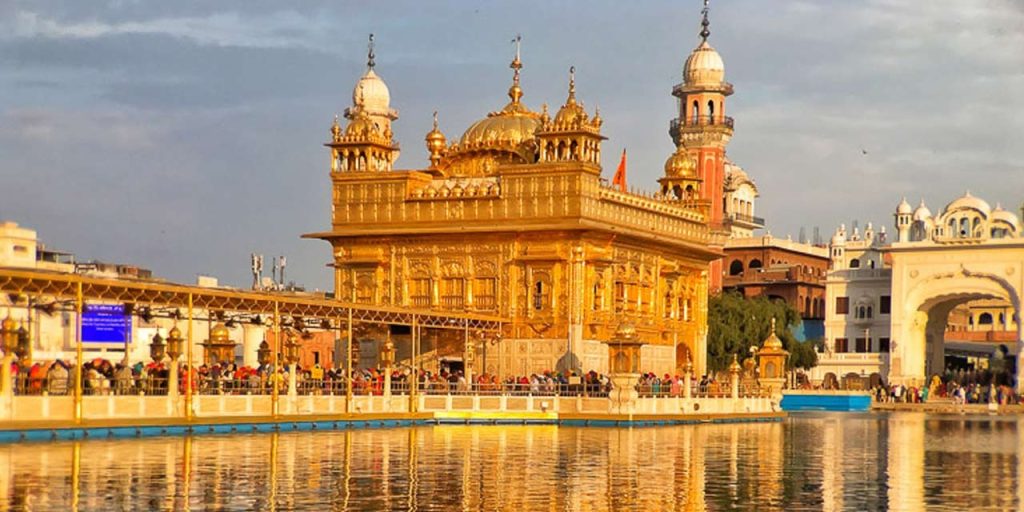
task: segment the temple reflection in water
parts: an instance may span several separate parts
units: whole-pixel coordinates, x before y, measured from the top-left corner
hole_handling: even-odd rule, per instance
[[[303,433],[156,438],[0,446],[0,510],[224,509],[229,510],[292,510],[327,504],[338,510],[478,509],[483,510],[627,510],[699,510],[729,508],[839,510],[919,510],[922,503],[942,509],[1017,509],[1022,500],[1020,447],[1024,445],[1023,420],[976,418],[935,419],[918,414],[895,414],[887,416],[792,418],[783,423],[684,426],[668,428],[578,428],[549,426],[423,427]]]

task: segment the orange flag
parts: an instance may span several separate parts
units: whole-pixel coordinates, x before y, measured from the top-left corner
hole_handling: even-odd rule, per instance
[[[612,181],[612,185],[618,185],[619,189],[624,192],[627,192],[626,177],[626,151],[624,147],[620,162]]]

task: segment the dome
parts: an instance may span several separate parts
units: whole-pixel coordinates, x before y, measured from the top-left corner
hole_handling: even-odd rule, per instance
[[[353,105],[372,114],[387,115],[390,110],[390,93],[388,87],[381,77],[376,74],[373,68],[369,68],[366,72],[358,81],[352,93]]]
[[[932,218],[932,214],[925,204],[923,199],[913,213],[913,221],[928,221]]]
[[[845,244],[846,240],[845,227],[844,225],[837,230],[831,239],[831,244],[836,245]]]
[[[360,110],[349,123],[345,130],[345,137],[365,138],[377,133],[377,126],[369,118],[364,110]]]
[[[907,201],[905,196],[901,201],[897,207],[896,212],[897,215],[909,215],[912,213],[912,209],[911,205]]]
[[[502,112],[495,115],[491,115],[472,124],[461,137],[459,144],[463,146],[476,144],[487,145],[503,145],[518,146],[526,140],[532,140],[540,124],[539,120],[533,116],[517,114],[506,114]]]
[[[177,325],[173,326],[169,332],[167,339],[178,339],[182,338],[182,333],[180,329],[179,329]]]
[[[765,339],[762,345],[762,350],[775,351],[779,351],[783,349],[783,344],[776,334],[776,322],[775,318],[771,318],[771,332],[767,339]]]
[[[1013,213],[1006,210],[997,204],[997,206],[992,210],[990,220],[993,221],[1001,221],[1013,226],[1015,232],[1019,230],[1019,220]]]
[[[665,177],[680,178],[697,178],[696,167],[696,162],[689,154],[684,147],[680,145],[677,149],[667,160],[664,167]]]
[[[979,198],[972,196],[968,190],[964,195],[956,199],[947,205],[944,212],[951,212],[960,209],[972,209],[982,212],[986,217],[991,211],[991,207],[987,202]]]
[[[698,47],[693,50],[685,62],[683,73],[684,82],[688,86],[717,86],[724,83],[724,63],[720,55],[705,39]]]
[[[218,342],[222,343],[226,342],[230,342],[230,333],[228,328],[223,324],[216,324],[212,329],[210,333],[210,340],[213,342]]]

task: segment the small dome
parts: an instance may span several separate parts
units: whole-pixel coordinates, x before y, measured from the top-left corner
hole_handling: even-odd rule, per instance
[[[771,318],[771,330],[770,335],[766,338],[762,344],[762,350],[769,351],[779,351],[783,349],[783,344],[776,334],[776,322],[775,318]]]
[[[896,214],[901,215],[909,215],[912,213],[912,209],[911,205],[907,201],[905,196],[898,205],[896,210]]]
[[[922,200],[917,208],[913,211],[913,221],[928,221],[931,219],[932,215],[931,211],[928,209],[923,200]]]
[[[378,132],[376,124],[369,118],[364,110],[360,110],[354,118],[349,123],[345,130],[345,137],[366,138]]]
[[[446,138],[442,132],[439,129],[437,117],[437,113],[435,111],[433,126],[432,130],[427,133],[425,139],[428,150],[432,153],[441,152],[446,146]]]
[[[831,239],[831,245],[838,245],[845,244],[846,240],[845,230],[842,228],[836,230],[836,232]]]
[[[1013,213],[1003,209],[999,204],[992,210],[990,219],[992,222],[1001,221],[1013,226],[1015,234],[1020,229],[1019,220]]]
[[[169,332],[167,339],[178,339],[182,338],[182,333],[180,329],[179,329],[177,325],[174,325]]]
[[[216,342],[230,342],[230,333],[228,328],[223,324],[217,324],[211,329],[210,336],[211,341]]]
[[[370,68],[366,72],[358,81],[352,93],[353,105],[370,114],[387,115],[390,111],[390,93],[388,87],[381,77],[376,74],[374,69]]]
[[[684,66],[683,76],[686,86],[718,86],[724,84],[724,63],[720,55],[705,39],[688,57]]]
[[[732,361],[728,368],[731,373],[740,373],[742,370],[742,368],[738,361],[738,358],[736,354],[733,354]]]
[[[964,195],[956,199],[947,205],[944,212],[949,212],[960,209],[973,209],[981,212],[987,217],[991,211],[990,205],[985,201],[979,198],[972,196],[968,190]]]
[[[697,166],[696,162],[689,154],[684,147],[680,145],[677,149],[667,160],[664,167],[665,177],[682,178],[696,178],[697,174],[696,170]]]

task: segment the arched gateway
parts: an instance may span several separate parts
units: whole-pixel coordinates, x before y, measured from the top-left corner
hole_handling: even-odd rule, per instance
[[[998,299],[1011,304],[1016,325],[1017,369],[1022,369],[1023,338],[1019,320],[1021,316],[1021,297],[1024,292],[1024,242],[1019,239],[993,239],[971,243],[942,243],[941,239],[930,244],[914,243],[895,243],[888,251],[892,258],[892,287],[893,307],[891,319],[892,342],[889,378],[890,382],[921,386],[930,375],[943,372],[944,366],[944,335],[950,311],[958,305],[977,299]],[[1024,392],[1024,379],[1017,378],[1017,389]]]

